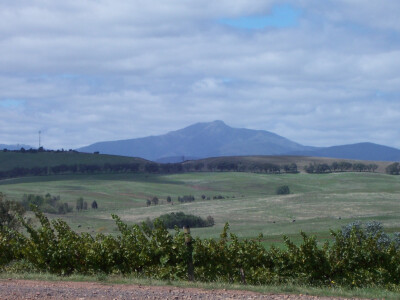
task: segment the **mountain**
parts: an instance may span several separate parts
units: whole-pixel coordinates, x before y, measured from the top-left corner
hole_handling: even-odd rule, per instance
[[[361,160],[384,161],[400,161],[400,150],[398,149],[386,146],[366,142],[364,143],[359,143],[355,144],[343,145],[321,148],[311,151],[298,151],[292,152],[289,154],[296,155],[319,157],[328,157],[332,158],[353,159]]]
[[[0,145],[0,150],[6,149],[9,150],[20,150],[21,148],[28,149],[35,148],[28,145],[20,144],[13,145],[1,144]]]
[[[250,155],[277,155],[290,152],[301,151],[310,151],[318,148],[304,146],[273,133],[261,130],[253,130],[241,128],[234,128],[230,127],[220,120],[208,123],[198,123],[176,131],[173,131],[163,135],[116,141],[101,142],[77,149],[79,152],[93,152],[98,151],[104,154],[108,154],[140,157],[151,160],[156,161],[170,162],[182,157],[192,157],[201,158],[219,156]]]
[[[208,123],[198,123],[176,131],[172,131],[163,135],[116,141],[100,142],[76,150],[83,152],[94,152],[98,151],[103,154],[139,157],[146,159],[163,163],[179,162],[191,159],[198,159],[210,157],[229,156],[272,155],[290,155],[320,157],[326,157],[361,160],[386,161],[400,161],[400,150],[398,149],[371,143],[363,143],[326,147],[317,147],[305,146],[268,131],[230,127],[220,120]]]

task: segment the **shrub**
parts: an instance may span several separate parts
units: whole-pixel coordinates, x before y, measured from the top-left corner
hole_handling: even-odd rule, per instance
[[[185,214],[182,212],[178,212],[176,213],[164,214],[157,218],[157,220],[161,221],[167,228],[172,229],[176,227],[174,226],[178,226],[178,228],[182,228],[184,226],[193,227],[191,228],[202,227],[206,227],[213,226],[214,224],[214,219],[210,216],[205,220],[198,216],[196,216],[189,214]]]
[[[278,195],[281,195],[290,194],[290,190],[288,186],[287,185],[283,185],[283,186],[278,187],[276,191],[277,196]]]

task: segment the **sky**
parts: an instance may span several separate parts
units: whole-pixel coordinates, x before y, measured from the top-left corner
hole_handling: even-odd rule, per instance
[[[199,122],[222,120],[229,126],[271,131],[304,145],[329,146],[368,141],[399,148],[400,90],[400,1],[386,0],[294,0],[290,1],[260,0],[211,1],[189,0],[85,0],[54,1],[50,0],[14,0],[0,2],[0,144],[19,144],[38,145],[38,132],[42,131],[42,145],[48,149],[75,148],[100,141],[127,139],[162,134]]]

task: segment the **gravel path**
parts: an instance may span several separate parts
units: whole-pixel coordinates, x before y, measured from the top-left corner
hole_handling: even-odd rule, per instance
[[[194,288],[181,288],[165,286],[120,285],[117,284],[109,285],[99,283],[77,282],[51,282],[45,281],[15,280],[0,280],[0,299],[4,300],[37,299],[118,299],[171,299],[175,300],[184,299],[272,299],[309,300],[313,299],[324,300],[329,300],[333,299],[337,300],[345,298],[318,297],[303,295],[291,295],[261,294],[247,291],[225,290],[206,290]]]

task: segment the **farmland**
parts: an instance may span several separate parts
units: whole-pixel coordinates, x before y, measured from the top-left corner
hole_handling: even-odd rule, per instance
[[[114,174],[46,176],[4,180],[0,182],[0,189],[9,199],[20,200],[25,193],[60,195],[62,200],[74,206],[77,198],[82,197],[90,204],[94,199],[100,205],[98,210],[75,211],[65,215],[49,215],[65,219],[76,231],[101,232],[114,232],[115,225],[111,218],[111,213],[115,213],[128,223],[135,223],[154,218],[165,213],[180,211],[206,217],[210,214],[215,220],[215,227],[193,229],[193,234],[202,237],[217,237],[226,221],[230,223],[232,231],[242,238],[252,238],[263,232],[266,244],[281,242],[284,234],[291,236],[295,240],[301,230],[316,235],[322,240],[329,237],[329,229],[336,229],[355,220],[380,220],[389,232],[400,231],[398,220],[400,216],[400,177],[374,173],[292,174],[275,175],[233,172],[202,172],[167,175],[151,174]],[[276,187],[287,184],[291,191],[290,195],[276,195]],[[182,204],[177,201],[178,196],[194,195],[197,201]],[[155,196],[160,199],[159,205],[146,206],[146,200]],[[171,196],[174,204],[168,204],[166,200],[167,196]],[[211,200],[202,200],[201,195],[209,196]],[[219,194],[225,199],[211,199]]]

